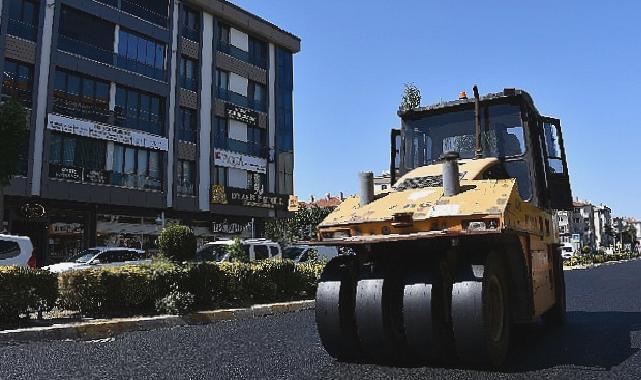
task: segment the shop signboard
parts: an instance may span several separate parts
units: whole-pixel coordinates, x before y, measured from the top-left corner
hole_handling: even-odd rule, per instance
[[[299,201],[298,197],[294,195],[290,195],[288,201],[288,211],[291,212],[297,212],[299,209]]]
[[[221,221],[214,221],[211,226],[211,232],[217,234],[227,234],[238,235],[247,233],[251,233],[252,227],[251,221],[246,223],[235,221],[230,222],[228,219],[224,219]]]
[[[109,184],[111,180],[110,181],[111,172],[106,170],[102,170],[86,169],[79,167],[54,164],[49,164],[49,177],[57,179],[94,184]]]
[[[239,169],[262,174],[266,174],[267,168],[267,160],[263,158],[253,156],[249,156],[238,153],[220,149],[214,149],[214,164],[217,166]]]
[[[50,130],[68,133],[75,135],[97,139],[111,141],[127,145],[165,151],[168,151],[168,139],[164,137],[150,134],[141,131],[131,130],[110,125],[67,117],[56,114],[49,114],[48,119],[47,128]]]
[[[249,126],[258,127],[259,116],[257,112],[246,108],[237,106],[229,103],[225,103],[225,114],[228,118],[243,122]]]
[[[265,193],[261,193],[251,190],[225,187],[221,185],[213,185],[211,192],[211,204],[223,204],[253,207],[259,207],[272,209],[287,210],[289,203],[289,195],[284,195]]]

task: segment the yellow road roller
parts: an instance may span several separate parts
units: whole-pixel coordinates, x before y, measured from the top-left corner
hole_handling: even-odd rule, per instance
[[[457,100],[398,112],[402,127],[391,131],[390,187],[375,194],[372,172],[359,173],[360,191],[358,196],[348,198],[320,224],[317,244],[339,246],[349,253],[337,256],[326,265],[317,289],[315,317],[322,344],[331,356],[343,361],[366,361],[385,364],[412,363],[499,367],[506,359],[513,325],[541,320],[548,325],[562,325],[565,315],[565,288],[558,230],[553,212],[572,208],[572,197],[560,120],[540,115],[527,91],[515,89],[480,96],[475,85],[471,99],[463,91]]]

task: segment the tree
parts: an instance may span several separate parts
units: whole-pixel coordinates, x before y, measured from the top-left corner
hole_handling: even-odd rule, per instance
[[[239,237],[235,237],[234,242],[230,245],[226,247],[226,251],[229,255],[230,262],[239,262],[246,263],[250,262],[249,252],[243,244]]]
[[[270,220],[266,223],[266,236],[271,240],[276,241],[282,244],[287,244],[301,240],[311,240],[316,238],[318,226],[333,209],[327,208],[323,208],[316,206],[300,206],[299,210],[294,213],[294,215],[289,218],[274,219]]]
[[[174,224],[170,224],[161,231],[158,239],[158,243],[160,254],[174,262],[180,262],[187,261],[194,258],[197,247],[197,241],[192,229],[184,225]]]
[[[24,149],[28,133],[26,122],[27,113],[20,103],[14,99],[10,99],[0,106],[0,204],[0,233],[3,229],[4,205],[4,187],[8,185],[17,171],[17,166]]]
[[[421,98],[421,94],[420,90],[416,87],[414,83],[406,83],[404,86],[404,90],[403,97],[401,103],[399,107],[399,111],[406,111],[420,106]]]

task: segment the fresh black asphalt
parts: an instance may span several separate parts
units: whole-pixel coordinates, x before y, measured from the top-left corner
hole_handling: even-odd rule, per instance
[[[334,361],[322,349],[315,327],[312,311],[245,320],[144,332],[127,333],[106,341],[84,342],[66,341],[0,346],[0,379],[7,379],[319,379],[461,379],[528,378],[591,379],[641,379],[641,260],[587,270],[566,272],[569,319],[567,326],[559,330],[548,330],[539,325],[518,329],[507,369],[499,372],[452,368],[396,368],[367,364],[348,364]]]

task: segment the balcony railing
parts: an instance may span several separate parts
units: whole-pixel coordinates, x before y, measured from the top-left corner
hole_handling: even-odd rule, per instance
[[[214,147],[231,151],[252,156],[267,158],[268,156],[268,148],[264,145],[251,142],[245,142],[233,139],[228,138],[224,136],[214,136]]]
[[[4,80],[2,88],[2,95],[18,100],[24,107],[31,108],[32,106],[32,98],[33,94],[32,89],[32,83],[30,78],[18,77],[17,80],[13,74],[4,72]]]
[[[138,73],[151,78],[163,81],[165,80],[165,70],[154,67],[145,63],[140,62],[119,54],[101,48],[93,44],[60,35],[58,41],[58,49],[64,51],[79,55],[96,61],[115,66],[122,69]]]
[[[256,57],[252,57],[249,52],[242,50],[231,44],[222,41],[218,41],[218,50],[231,56],[235,58],[254,65],[266,70],[267,64],[266,60],[262,59],[257,59]]]
[[[95,0],[101,3],[117,8],[124,12],[128,13],[150,22],[166,28],[168,23],[168,19],[167,15],[163,15],[147,9],[133,1],[125,0]],[[120,9],[118,5],[120,1]]]
[[[15,36],[28,40],[33,41],[37,41],[37,26],[17,20],[13,19],[9,19],[8,24],[8,29],[7,34]]]
[[[177,190],[178,194],[185,195],[193,195],[195,194],[194,189],[194,185],[189,183],[185,183],[183,184],[178,184],[177,186]]]
[[[165,80],[165,70],[131,59],[125,56],[119,54],[115,54],[116,66],[120,68],[138,73],[151,78],[163,81]]]
[[[266,112],[266,105],[262,102],[257,102],[239,94],[235,92],[222,88],[218,88],[217,94],[219,99],[223,100],[228,101],[236,105],[253,109],[262,112]]]
[[[198,87],[199,83],[198,79],[185,77],[184,76],[179,78],[179,80],[181,88],[186,89],[192,91],[198,91]]]
[[[132,174],[116,173],[114,172],[111,176],[111,184],[117,186],[137,189],[152,190],[162,190],[162,181],[161,179],[143,175]]]
[[[58,41],[58,49],[64,51],[75,54],[100,62],[112,65],[114,64],[114,55],[113,51],[109,51],[92,44],[65,36],[60,33]]]
[[[111,123],[112,121],[111,117],[112,113],[109,109],[108,103],[106,103],[102,106],[94,102],[90,102],[84,101],[82,97],[69,95],[67,98],[63,98],[54,96],[54,111],[63,115],[107,123]]]
[[[185,128],[181,126],[177,129],[177,135],[178,139],[182,141],[194,143],[196,142],[197,132],[195,129],[189,128]]]
[[[183,25],[182,30],[182,36],[192,41],[196,42],[200,42],[200,35],[201,37],[200,31],[189,27],[185,25]]]

